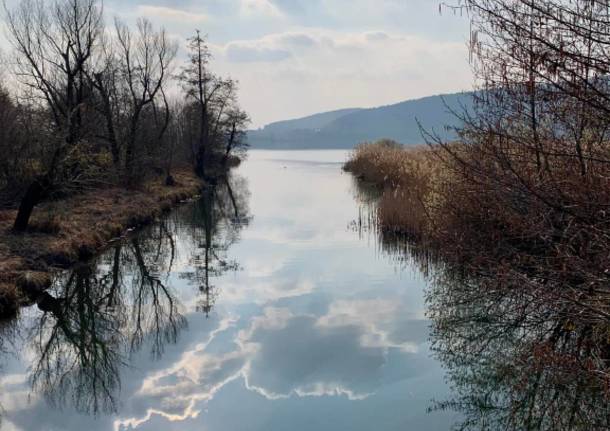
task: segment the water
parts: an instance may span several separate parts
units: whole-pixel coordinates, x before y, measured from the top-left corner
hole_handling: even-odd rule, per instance
[[[449,393],[443,368],[430,351],[430,322],[426,319],[425,281],[417,266],[378,244],[376,234],[362,229],[366,216],[366,202],[349,175],[340,172],[347,153],[340,151],[271,152],[253,150],[248,161],[228,180],[141,233],[115,245],[93,263],[62,275],[42,303],[24,310],[22,317],[3,329],[0,364],[2,430],[208,430],[212,431],[349,430],[448,430],[459,418],[454,412],[428,411],[433,399],[444,399]]]

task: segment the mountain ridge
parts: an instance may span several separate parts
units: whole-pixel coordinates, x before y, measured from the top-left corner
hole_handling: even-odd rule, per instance
[[[416,145],[424,142],[418,122],[427,130],[432,130],[443,139],[455,139],[455,133],[451,129],[459,126],[460,122],[451,111],[456,110],[471,109],[473,91],[430,96],[372,108],[350,108],[319,113],[300,118],[275,122],[257,130],[248,131],[248,140],[252,148],[269,149],[349,149],[364,141],[372,141],[383,138],[392,139],[407,145]]]

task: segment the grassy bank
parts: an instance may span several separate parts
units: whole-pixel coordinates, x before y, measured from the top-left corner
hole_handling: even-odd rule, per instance
[[[201,191],[202,181],[187,169],[174,173],[176,184],[172,187],[164,186],[164,176],[148,181],[136,189],[130,190],[118,187],[94,190],[62,200],[44,204],[37,208],[31,222],[29,231],[21,235],[11,232],[16,213],[15,209],[0,211],[0,317],[14,313],[22,302],[27,302],[26,290],[31,289],[43,289],[49,285],[54,270],[71,266],[79,261],[88,259],[105,247],[109,241],[123,235],[126,230],[149,223],[181,201],[197,195]]]

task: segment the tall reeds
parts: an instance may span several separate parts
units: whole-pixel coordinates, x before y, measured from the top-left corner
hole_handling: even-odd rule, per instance
[[[345,166],[345,170],[368,182],[376,184],[384,190],[377,206],[377,224],[385,230],[398,231],[421,240],[432,238],[435,224],[434,209],[439,206],[439,200],[443,197],[439,194],[443,182],[448,180],[448,170],[444,168],[435,152],[427,147],[404,147],[392,141],[382,140],[377,142],[361,144],[354,150]]]
[[[586,175],[582,174],[579,157],[570,157],[565,142],[545,142],[543,148],[547,165],[543,172],[538,168],[527,146],[496,141],[490,142],[480,136],[466,143],[410,148],[387,142],[363,144],[353,151],[346,169],[363,180],[375,183],[382,191],[375,214],[377,225],[385,232],[407,234],[416,248],[431,255],[441,270],[431,272],[433,286],[444,286],[443,299],[432,297],[433,302],[448,302],[436,310],[435,325],[451,322],[453,331],[467,312],[477,311],[478,324],[483,328],[498,311],[469,307],[473,297],[496,308],[503,302],[513,305],[510,316],[521,323],[534,321],[544,329],[544,337],[534,333],[534,326],[526,328],[520,359],[525,365],[549,370],[549,379],[566,379],[570,385],[577,381],[586,381],[587,389],[606,399],[610,398],[610,227],[610,164],[601,156],[610,152],[610,143],[599,143],[595,148],[598,157],[587,157]],[[455,278],[450,284],[442,280],[448,274]],[[460,290],[463,286],[470,286],[467,292]]]
[[[489,278],[489,283],[505,287],[526,286],[562,303],[577,306],[580,320],[602,322],[610,328],[610,256],[607,251],[610,247],[610,213],[605,209],[610,201],[610,164],[589,161],[587,177],[581,175],[576,158],[548,157],[550,175],[542,175],[528,160],[521,145],[501,153],[511,158],[509,168],[500,164],[498,155],[483,143],[407,148],[388,141],[359,145],[353,152],[345,168],[355,175],[380,187],[383,191],[376,210],[377,224],[384,230],[404,233],[441,254],[444,260],[459,265],[472,273]]]

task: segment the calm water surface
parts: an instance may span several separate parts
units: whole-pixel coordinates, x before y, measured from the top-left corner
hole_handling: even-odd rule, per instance
[[[40,305],[25,309],[21,318],[3,329],[0,364],[2,430],[265,430],[448,430],[456,420],[455,414],[440,412],[426,413],[433,400],[448,396],[442,366],[432,358],[429,343],[429,323],[425,317],[424,278],[416,268],[378,246],[375,235],[358,229],[366,211],[350,176],[341,172],[345,151],[276,152],[252,151],[248,160],[232,177],[142,233],[118,243],[90,265],[62,275]]]

